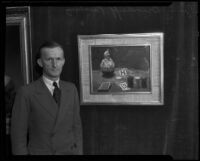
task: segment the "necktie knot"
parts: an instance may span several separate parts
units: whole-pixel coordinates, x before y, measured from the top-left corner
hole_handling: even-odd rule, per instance
[[[56,82],[53,82],[53,86],[56,88],[58,88],[58,86]]]

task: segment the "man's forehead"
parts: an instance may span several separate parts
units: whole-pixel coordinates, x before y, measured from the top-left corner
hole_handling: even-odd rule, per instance
[[[56,47],[45,47],[40,50],[44,51],[62,51],[64,50],[60,47],[58,46]]]
[[[56,54],[57,55],[62,54],[63,56],[64,53],[62,48],[61,47],[57,47],[51,48],[45,47],[41,49],[41,53],[43,56],[43,54],[47,56],[48,55],[52,55]]]

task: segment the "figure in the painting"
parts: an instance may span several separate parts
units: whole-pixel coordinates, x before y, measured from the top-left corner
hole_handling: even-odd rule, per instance
[[[115,67],[115,63],[114,62],[110,56],[109,49],[107,49],[104,53],[104,60],[103,58],[100,64],[101,71],[102,71],[104,76],[112,76],[114,72]]]
[[[12,109],[15,97],[15,86],[13,81],[10,76],[5,75],[4,77],[5,93],[5,104],[6,120],[6,151],[7,155],[11,155],[11,149],[10,132],[10,124]]]

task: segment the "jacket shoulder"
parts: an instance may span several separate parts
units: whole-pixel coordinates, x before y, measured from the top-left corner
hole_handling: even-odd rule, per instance
[[[76,89],[76,87],[74,83],[67,81],[65,81],[61,80],[61,81],[64,87],[65,85],[65,88],[72,89]]]
[[[32,92],[30,91],[34,91],[36,88],[36,87],[40,82],[39,81],[41,80],[38,80],[34,81],[28,84],[21,86],[18,90],[18,92],[26,93],[27,94]]]

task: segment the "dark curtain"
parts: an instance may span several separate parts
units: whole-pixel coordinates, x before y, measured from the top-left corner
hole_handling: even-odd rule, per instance
[[[171,41],[172,44],[175,40],[177,45],[175,49],[176,53],[175,65],[176,65],[174,77],[174,85],[172,91],[172,97],[171,106],[169,112],[169,117],[166,131],[166,135],[164,149],[164,154],[169,154],[175,159],[198,159],[198,140],[199,142],[198,134],[199,136],[198,129],[198,50],[198,45],[197,47],[198,40],[197,3],[193,3],[189,2],[187,3],[181,2],[174,5],[168,11],[168,17],[172,16],[172,22],[175,23],[176,28],[173,29],[177,35],[177,39]]]

